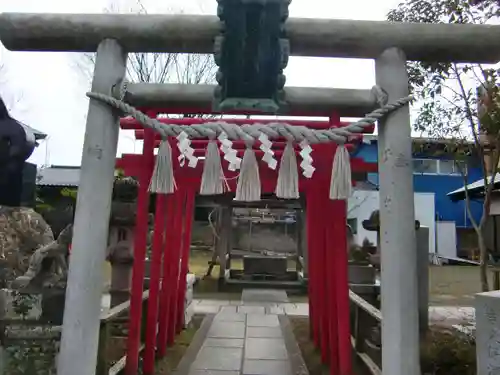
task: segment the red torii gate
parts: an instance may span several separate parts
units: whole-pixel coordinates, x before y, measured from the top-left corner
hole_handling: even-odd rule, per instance
[[[309,312],[312,337],[316,346],[320,348],[323,362],[329,364],[331,374],[351,374],[351,355],[347,263],[346,217],[347,213],[345,201],[330,199],[328,194],[333,160],[337,145],[333,143],[311,145],[315,171],[312,178],[299,177],[299,190],[306,195],[306,214],[307,240],[309,255]],[[151,266],[150,283],[143,370],[146,375],[154,373],[155,354],[161,357],[165,355],[167,346],[172,345],[176,335],[182,330],[184,315],[184,299],[188,266],[192,222],[195,198],[200,185],[204,162],[200,160],[195,168],[173,164],[178,189],[172,194],[157,194]],[[134,255],[126,375],[136,374],[138,366],[147,234],[149,186],[155,163],[154,149],[160,144],[160,136],[151,129],[145,129],[133,118],[121,118],[120,125],[123,130],[134,130],[135,138],[144,140],[142,154],[125,154],[117,160],[116,167],[122,169],[126,175],[138,178],[139,187],[134,245]],[[230,123],[243,124],[281,122],[291,125],[300,125],[315,129],[345,126],[333,112],[329,121],[275,120],[230,119]],[[259,159],[259,171],[263,193],[274,193],[279,171],[271,169]],[[377,172],[377,164],[365,162],[358,158],[350,158],[352,173]],[[212,121],[198,118],[171,119],[161,117],[160,122],[178,125],[190,125],[206,123]],[[237,172],[228,171],[228,161],[223,160],[222,165],[231,192],[236,190]],[[191,140],[195,156],[204,156],[209,140]],[[145,113],[154,118],[162,112],[187,113],[181,109],[170,110],[146,109]],[[286,143],[278,139],[273,145],[275,156],[279,161]],[[233,141],[233,146],[241,157],[245,147],[244,141]],[[209,113],[206,109],[189,109],[188,113]],[[172,159],[176,160],[179,153],[177,147],[172,147]],[[257,156],[262,156],[257,143],[253,146]],[[373,132],[373,126],[366,129],[367,134]],[[352,143],[346,145],[349,150],[356,146]],[[361,135],[354,137],[354,143],[360,140]],[[170,145],[175,146],[176,140],[172,137]]]

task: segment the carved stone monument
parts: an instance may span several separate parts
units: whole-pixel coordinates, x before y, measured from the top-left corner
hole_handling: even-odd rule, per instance
[[[500,291],[493,291],[484,293],[476,294],[475,303],[476,333],[476,346],[477,368],[477,375],[494,375],[500,373]]]

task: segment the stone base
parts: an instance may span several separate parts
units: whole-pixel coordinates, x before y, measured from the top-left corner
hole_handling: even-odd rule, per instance
[[[56,325],[62,325],[63,321],[64,310],[65,302],[65,290],[59,290],[53,293],[43,295],[41,304],[42,306],[42,313],[40,317],[40,320],[45,323],[50,323]]]
[[[348,269],[348,276],[350,284],[371,284],[371,285],[375,284],[376,274],[376,269],[370,265],[365,265],[349,264]]]
[[[271,275],[281,277],[285,276],[287,273],[287,257],[276,257],[264,256],[248,255],[243,257],[244,273],[246,275],[254,275],[258,274],[263,275]]]

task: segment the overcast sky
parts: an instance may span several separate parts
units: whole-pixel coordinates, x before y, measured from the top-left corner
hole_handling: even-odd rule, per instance
[[[79,58],[76,54],[56,53],[14,52],[6,51],[2,46],[0,50],[0,63],[4,66],[0,73],[0,92],[8,104],[12,105],[12,115],[31,126],[48,134],[48,141],[36,150],[30,160],[40,165],[46,163],[56,165],[80,165],[86,114],[88,105],[85,94],[89,87],[89,83],[76,65]],[[298,58],[292,57],[285,72],[288,86],[308,86],[365,89],[371,88],[375,82],[373,60],[342,59]],[[395,7],[401,0],[292,0],[290,7],[290,17],[331,18],[367,20],[383,20],[389,10]],[[136,4],[134,0],[0,0],[0,12],[101,13],[111,5],[125,12]],[[143,0],[149,13],[172,13],[176,12],[214,14],[216,9],[216,0],[175,0],[165,1]],[[120,153],[134,151],[134,143],[127,132],[122,132],[118,148]]]

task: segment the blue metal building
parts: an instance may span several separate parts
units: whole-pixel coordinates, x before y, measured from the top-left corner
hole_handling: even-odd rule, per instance
[[[415,192],[429,193],[435,193],[435,200],[436,220],[443,221],[455,221],[457,229],[463,228],[467,229],[472,227],[471,223],[467,215],[465,201],[453,202],[447,195],[449,192],[464,186],[464,180],[462,175],[456,166],[455,161],[446,155],[438,156],[435,154],[427,154],[423,152],[414,153],[413,165],[414,169],[414,188]],[[367,141],[360,145],[355,153],[356,157],[360,157],[369,162],[376,162],[378,159],[378,146],[376,136],[367,137]],[[467,178],[468,184],[483,177],[480,164],[471,158],[464,166],[467,171]],[[471,210],[475,219],[479,220],[482,213],[482,202],[475,201],[471,201]],[[368,174],[368,180],[378,186],[378,174]],[[426,139],[419,138],[414,141],[421,144],[426,142]],[[433,143],[437,143],[434,139]]]

